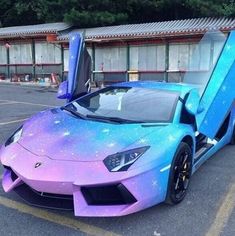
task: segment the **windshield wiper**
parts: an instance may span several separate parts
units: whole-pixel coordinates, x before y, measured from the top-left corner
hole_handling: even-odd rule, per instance
[[[107,121],[118,123],[146,123],[141,121],[136,121],[122,118],[118,117],[110,117],[95,115],[87,115],[86,117],[88,118]]]
[[[61,110],[65,110],[65,111],[69,112],[75,116],[85,120],[86,118],[87,120],[87,117],[79,113],[74,110],[67,107],[61,107]]]

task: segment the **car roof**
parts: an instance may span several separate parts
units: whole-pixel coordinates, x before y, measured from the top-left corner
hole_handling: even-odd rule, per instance
[[[179,83],[168,83],[164,82],[146,81],[135,81],[131,82],[126,82],[118,83],[111,86],[124,87],[133,87],[150,89],[163,90],[177,92],[181,94],[179,95],[183,98],[187,93],[193,89],[194,89],[194,87],[187,84]]]

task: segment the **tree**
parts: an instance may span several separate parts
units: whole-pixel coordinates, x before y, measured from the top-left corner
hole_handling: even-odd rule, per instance
[[[128,15],[123,11],[125,10],[120,3],[124,0],[117,1],[105,0],[99,1],[87,0],[83,0],[77,1],[71,0],[72,4],[71,8],[65,13],[64,18],[66,22],[74,24],[80,27],[99,26],[114,24],[118,23],[119,24],[125,23],[128,22]]]
[[[3,26],[22,25],[64,21],[80,28],[131,23],[139,23],[170,20],[181,19],[196,17],[223,17],[221,16],[231,17],[235,17],[235,0],[78,0],[40,0],[36,1],[30,0],[0,0],[0,8],[2,13],[0,16],[0,24]]]
[[[3,14],[1,14],[0,19],[1,25],[6,26],[18,25],[31,24],[35,24],[44,22],[45,21],[39,19],[37,13],[37,2],[35,1],[22,1],[24,0],[17,1],[9,0],[11,1],[4,0],[0,0],[0,9],[2,10]]]

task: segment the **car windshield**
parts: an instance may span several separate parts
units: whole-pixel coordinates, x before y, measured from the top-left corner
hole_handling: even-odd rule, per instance
[[[174,114],[179,95],[177,92],[163,90],[151,89],[140,88],[134,87],[108,87],[88,95],[76,100],[70,104],[65,107],[72,107],[73,111],[77,112],[80,117],[85,117],[92,119],[107,121],[107,120],[115,122],[116,121],[121,123],[130,122],[149,122],[147,123],[155,122],[167,123],[172,122]]]

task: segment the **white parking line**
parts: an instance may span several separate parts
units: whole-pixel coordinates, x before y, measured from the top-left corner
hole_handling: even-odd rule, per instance
[[[12,83],[10,84],[5,82],[4,84],[4,82],[0,82],[0,85],[6,87],[17,87],[17,89],[24,89],[39,90],[46,90],[53,91],[54,89],[55,93],[57,92],[57,88],[53,86],[50,87],[41,85],[37,85],[27,84],[29,85],[21,84],[25,82],[22,82],[19,84],[18,85],[16,81],[15,83],[17,84],[12,84]]]
[[[57,107],[55,106],[49,105],[37,103],[23,102],[19,101],[7,100],[0,100],[0,102],[5,102],[14,103],[22,104],[31,105],[37,106],[50,107]],[[0,104],[1,106],[1,103]]]
[[[17,104],[17,102],[2,102],[4,103],[0,103],[0,107],[2,105],[6,105]]]
[[[2,122],[1,121],[0,126],[16,123],[19,123],[28,119],[29,118],[23,118],[25,119],[20,119],[6,122]]]

